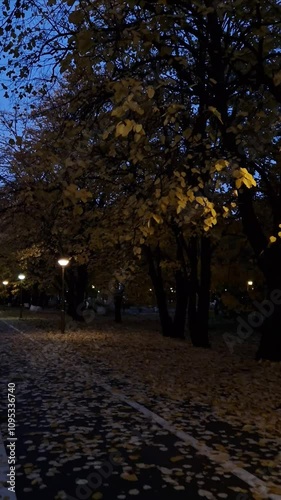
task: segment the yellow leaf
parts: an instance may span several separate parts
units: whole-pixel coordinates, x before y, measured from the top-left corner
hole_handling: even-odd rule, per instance
[[[119,118],[123,115],[125,111],[122,106],[120,106],[116,108],[112,111],[111,115],[114,116],[119,117]]]
[[[273,82],[275,86],[279,86],[281,83],[281,71],[279,71],[274,75],[273,80]]]
[[[251,188],[252,186],[256,186],[256,182],[252,175],[244,168],[240,168],[236,170],[234,170],[232,176],[236,179],[235,183],[238,190],[241,187],[243,183],[247,186],[245,187]]]
[[[184,459],[184,456],[180,455],[176,456],[172,457],[171,456],[170,461],[174,463],[175,462],[176,462],[180,461]]]
[[[116,127],[116,137],[121,136],[126,138],[133,128],[133,121],[128,119],[126,119],[125,122],[119,122]]]
[[[138,481],[138,479],[136,475],[134,474],[130,474],[125,472],[121,474],[121,478],[127,481],[132,481],[130,482]]]
[[[242,178],[237,179],[235,182],[235,186],[236,184],[237,189],[241,189],[240,188],[242,184],[243,183]]]
[[[190,202],[191,200],[191,202],[194,201],[195,197],[193,192],[190,188],[187,192],[187,196]]]
[[[134,136],[134,140],[135,142],[139,142],[140,138],[141,140],[142,135],[137,133],[135,133]]]
[[[120,135],[123,135],[123,133],[125,125],[121,122],[119,122],[116,127],[116,134],[115,132],[116,137]]]
[[[215,107],[211,106],[210,107],[209,105],[208,110],[216,116],[221,123],[223,123],[221,116],[221,114]]]
[[[276,495],[281,495],[281,486],[275,485],[269,485],[269,489],[270,493],[272,493]]]
[[[198,203],[203,206],[205,206],[205,203],[203,198],[201,197],[196,197],[195,199],[197,203]]]
[[[250,180],[248,178],[244,177],[243,180],[243,181],[247,188],[251,188],[252,185]]]
[[[162,222],[162,218],[158,215],[156,214],[152,214],[152,216],[154,219],[158,224]]]
[[[99,492],[97,492],[92,495],[92,500],[101,500],[103,498],[103,494]]]
[[[229,162],[225,160],[218,160],[220,161],[216,162],[214,169],[219,172],[220,171],[229,165]]]
[[[192,129],[185,129],[183,132],[183,136],[186,140],[187,139],[192,135]]]
[[[174,141],[173,145],[175,145],[179,142],[181,142],[179,141],[183,138],[182,137],[181,135],[176,135]]]
[[[147,92],[147,94],[150,99],[154,97],[155,91],[153,87],[148,87]]]
[[[142,124],[137,124],[134,126],[134,130],[138,133],[140,133],[143,129],[143,128]]]
[[[217,224],[217,219],[214,217],[209,217],[204,220],[204,225],[209,228],[210,227],[216,224]]]
[[[275,467],[276,465],[276,463],[272,460],[261,460],[260,464],[264,467]]]

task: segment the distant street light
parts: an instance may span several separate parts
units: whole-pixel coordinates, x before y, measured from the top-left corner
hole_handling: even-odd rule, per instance
[[[20,281],[20,319],[22,319],[23,305],[23,296],[22,287],[22,283],[25,278],[25,276],[24,274],[20,274],[19,273],[18,278]]]
[[[62,258],[58,260],[58,264],[61,266],[62,272],[62,284],[61,303],[61,333],[64,333],[65,331],[65,302],[64,293],[65,289],[64,276],[64,271],[65,267],[69,264],[69,259],[65,258]]]
[[[251,280],[250,279],[247,283],[247,290],[248,292],[250,288],[248,288],[253,286],[253,281]]]

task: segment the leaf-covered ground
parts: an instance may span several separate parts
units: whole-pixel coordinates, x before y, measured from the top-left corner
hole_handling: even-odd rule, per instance
[[[211,335],[212,350],[194,349],[188,341],[184,342],[162,338],[156,321],[127,320],[121,325],[115,325],[110,318],[97,318],[86,328],[71,328],[63,335],[53,328],[35,329],[31,322],[6,321],[26,333],[4,334],[13,358],[7,352],[2,359],[23,384],[21,397],[22,413],[21,429],[26,438],[21,457],[23,464],[18,473],[31,480],[23,499],[29,497],[35,486],[43,493],[48,478],[55,478],[69,460],[77,460],[73,470],[83,486],[83,474],[79,478],[79,471],[87,471],[88,463],[82,466],[82,449],[94,464],[103,463],[105,452],[97,432],[88,434],[89,430],[83,419],[92,412],[102,418],[101,427],[106,429],[106,438],[112,448],[126,454],[121,469],[115,477],[133,486],[120,492],[115,498],[148,498],[149,484],[145,475],[141,481],[139,476],[146,470],[148,457],[166,487],[173,489],[173,494],[187,491],[185,484],[196,480],[200,491],[199,498],[233,498],[239,500],[266,498],[281,498],[281,432],[280,363],[258,363],[253,360],[258,340],[253,336],[230,353],[221,334]],[[168,432],[151,423],[144,424],[145,418],[132,413],[123,403],[118,406],[99,389],[99,380],[106,382],[115,394],[125,394],[127,398],[139,403],[165,419],[177,430],[184,431],[213,450],[215,463],[205,463],[203,475],[191,449],[182,443],[171,442]],[[268,484],[270,496],[254,493],[236,478],[227,491],[223,481],[232,481],[222,465],[228,460]],[[36,428],[42,411],[52,432],[45,429],[45,436],[40,445],[40,457],[32,457],[39,443]],[[31,390],[34,398],[33,404],[40,406],[39,414],[34,417],[34,408],[28,406]],[[92,498],[107,498],[106,491],[94,491]],[[44,459],[49,453],[53,454],[44,470]],[[169,453],[165,460],[159,458],[158,453],[165,453]],[[71,402],[67,390],[76,397]],[[132,417],[135,421],[132,437]],[[45,393],[42,407],[42,389]],[[93,391],[93,382],[98,385]],[[196,498],[195,489],[192,498]]]
[[[115,325],[109,320],[99,318],[93,328],[87,331],[79,330],[67,334],[68,341],[74,343],[79,352],[110,368],[117,375],[128,378],[137,392],[141,384],[157,395],[163,395],[178,401],[188,400],[208,405],[215,416],[227,419],[229,423],[238,424],[243,429],[257,431],[264,437],[281,437],[281,363],[262,362],[258,364],[254,359],[259,339],[254,336],[236,346],[233,353],[230,352],[222,334],[210,333],[212,349],[199,349],[192,346],[189,340],[181,341],[164,338],[159,334],[159,328],[154,321],[130,321],[129,324]]]

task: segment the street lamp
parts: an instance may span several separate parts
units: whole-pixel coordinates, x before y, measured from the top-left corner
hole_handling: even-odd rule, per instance
[[[253,285],[253,281],[251,280],[250,279],[247,283],[247,291],[249,291],[249,287],[252,287]]]
[[[65,287],[64,280],[64,271],[65,267],[69,264],[69,259],[65,258],[62,258],[58,260],[58,264],[61,266],[62,272],[62,285],[61,304],[61,333],[64,333],[65,329],[65,304],[64,291]]]
[[[20,319],[22,318],[23,304],[23,298],[22,287],[22,283],[25,278],[25,276],[24,274],[20,274],[19,273],[18,278],[20,281]]]

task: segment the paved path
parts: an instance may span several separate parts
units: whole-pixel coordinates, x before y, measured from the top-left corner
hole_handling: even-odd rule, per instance
[[[94,366],[88,360],[78,356],[74,346],[67,345],[67,335],[58,334],[56,346],[48,341],[48,336],[41,332],[32,331],[24,322],[0,320],[1,385],[0,426],[7,454],[9,454],[7,428],[7,383],[14,382],[16,386],[16,490],[17,500],[56,500],[62,498],[70,500],[123,500],[127,499],[154,500],[220,499],[248,500],[260,493],[260,498],[281,499],[281,495],[268,493],[266,483],[252,471],[250,466],[246,470],[220,451],[215,440],[216,435],[232,433],[227,424],[211,422],[210,432],[214,437],[214,441],[203,442],[199,433],[190,432],[189,413],[195,409],[190,406],[182,409],[186,415],[177,426],[154,411],[160,401],[152,401],[150,407],[130,398],[130,385],[113,379],[108,367]],[[0,500],[15,499],[13,495],[9,498],[5,477],[7,473],[7,457],[3,456],[2,445],[2,475],[0,474]]]

